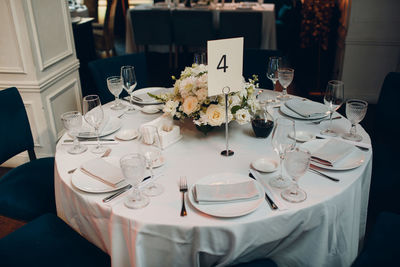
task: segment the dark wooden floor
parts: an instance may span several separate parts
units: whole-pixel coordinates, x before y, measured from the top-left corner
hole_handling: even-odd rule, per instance
[[[0,215],[0,238],[4,237],[5,236],[14,231],[25,224],[25,222],[20,221],[16,220],[6,217]],[[10,170],[10,168],[8,168],[0,167],[0,180],[2,176]]]

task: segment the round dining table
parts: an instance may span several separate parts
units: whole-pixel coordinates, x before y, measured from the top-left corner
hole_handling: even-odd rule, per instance
[[[113,192],[93,193],[78,189],[72,181],[79,171],[81,163],[100,156],[90,152],[92,145],[83,154],[73,155],[66,152],[70,146],[63,141],[72,137],[65,133],[57,145],[55,159],[55,195],[58,216],[83,236],[110,255],[113,267],[132,266],[225,266],[262,258],[270,258],[280,266],[350,266],[357,255],[364,238],[372,164],[372,148],[362,151],[363,163],[358,167],[346,170],[320,170],[340,180],[335,182],[315,173],[307,172],[299,181],[299,185],[307,194],[307,199],[300,203],[288,203],[280,197],[281,190],[268,187],[268,180],[277,175],[278,171],[270,173],[258,173],[258,179],[279,204],[279,209],[273,211],[264,198],[249,214],[235,214],[225,217],[200,211],[189,195],[191,190],[186,195],[187,216],[180,216],[182,197],[179,187],[180,176],[186,176],[189,188],[205,177],[216,176],[229,173],[248,177],[252,162],[260,158],[279,159],[271,144],[271,135],[266,138],[256,138],[250,124],[240,125],[234,121],[229,124],[229,147],[235,154],[229,157],[221,156],[220,152],[226,148],[225,127],[218,127],[206,135],[197,130],[191,121],[174,123],[180,127],[182,139],[163,150],[164,164],[154,170],[157,183],[163,186],[164,191],[161,195],[150,198],[150,205],[140,209],[129,209],[123,203],[129,191],[104,204],[102,200]],[[162,113],[147,114],[138,110],[131,114],[124,114],[118,118],[123,112],[111,110],[109,103],[102,107],[110,120],[121,120],[121,129],[105,137],[113,139],[118,132],[127,129],[138,129],[143,124],[158,118]],[[110,142],[107,146],[112,149],[109,158],[118,161],[123,155],[137,151],[138,139]],[[295,119],[296,131],[305,131],[317,134],[328,126],[327,120],[317,124],[305,120]],[[351,124],[345,117],[333,121],[333,128],[339,132],[347,132]],[[285,115],[277,108],[271,106],[269,110],[275,119]],[[363,137],[363,143],[371,143],[368,134],[358,125],[358,131]],[[74,173],[67,173],[73,168],[79,168]],[[272,96],[274,91],[265,91]]]

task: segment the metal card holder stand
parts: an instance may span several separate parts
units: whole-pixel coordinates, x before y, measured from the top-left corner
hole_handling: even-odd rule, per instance
[[[221,153],[222,156],[226,156],[226,157],[234,155],[234,151],[230,150],[229,149],[229,139],[228,122],[229,124],[228,117],[229,119],[228,112],[228,98],[230,90],[231,89],[227,86],[225,86],[222,90],[222,91],[225,96],[225,134],[226,146],[226,150],[223,150]]]

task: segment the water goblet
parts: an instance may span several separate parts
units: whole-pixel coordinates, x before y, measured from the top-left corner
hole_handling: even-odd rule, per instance
[[[163,159],[161,146],[160,139],[157,128],[151,125],[142,126],[140,131],[139,144],[139,151],[144,157],[146,161],[146,165],[150,172],[151,179],[148,185],[144,190],[144,193],[148,196],[155,196],[159,195],[164,191],[162,185],[154,182],[154,175],[153,168],[161,165]]]
[[[362,140],[364,138],[359,134],[357,134],[356,127],[359,122],[362,121],[366,114],[368,106],[368,104],[366,101],[355,99],[351,99],[346,101],[346,115],[347,119],[351,122],[351,125],[350,132],[342,135],[342,138],[349,140],[358,142]]]
[[[115,101],[113,105],[110,108],[114,110],[120,110],[125,108],[125,107],[119,98],[120,93],[121,93],[123,88],[122,84],[122,80],[120,76],[112,76],[107,78],[107,85],[109,90],[115,97]]]
[[[344,83],[341,81],[337,80],[333,80],[328,82],[324,97],[324,103],[327,107],[328,105],[328,110],[330,118],[330,120],[328,128],[322,131],[321,132],[322,135],[333,136],[337,136],[338,134],[333,130],[332,129],[332,117],[334,113],[337,109],[339,109],[343,102],[344,96]]]
[[[278,70],[281,63],[281,59],[282,58],[273,56],[274,57],[269,57],[267,72],[267,78],[271,80],[273,84],[273,90],[277,89],[276,88],[276,83],[278,80]]]
[[[80,112],[76,111],[72,111],[61,114],[61,118],[62,122],[63,122],[64,126],[68,132],[73,138],[73,145],[67,152],[71,154],[80,154],[86,151],[87,147],[81,144],[80,143],[77,137],[78,133],[79,130],[82,125],[82,115]]]
[[[127,197],[124,203],[126,207],[133,209],[138,209],[142,208],[146,206],[150,203],[150,199],[147,196],[143,195],[138,186],[143,179],[145,170],[146,162],[145,158],[141,154],[137,153],[133,153],[123,156],[120,160],[120,166],[122,170],[124,176],[127,182],[132,185],[132,191]]]
[[[275,123],[275,127],[272,134],[272,146],[279,156],[280,160],[280,171],[278,176],[273,178],[268,181],[270,185],[276,188],[284,188],[288,187],[291,183],[289,179],[283,176],[282,170],[283,160],[284,160],[286,151],[291,149],[296,145],[295,138],[290,137],[291,133],[295,134],[295,123],[293,120],[281,117],[281,118],[276,119]]]
[[[292,150],[286,152],[285,161],[284,163],[286,172],[292,177],[293,183],[291,187],[281,192],[282,198],[290,202],[296,203],[304,201],[307,197],[306,192],[300,188],[299,189],[298,182],[299,178],[303,176],[307,170],[309,166],[311,157],[311,153],[307,150],[303,148],[295,148]]]
[[[126,113],[131,113],[135,111],[134,107],[133,106],[133,92],[136,86],[137,86],[137,82],[134,67],[132,66],[122,66],[121,69],[121,77],[123,85],[123,88],[127,91],[130,96],[130,106]]]
[[[99,154],[103,154],[108,148],[100,143],[100,137],[99,128],[104,118],[104,114],[100,99],[98,95],[88,95],[83,98],[83,107],[84,117],[86,122],[93,127],[94,127],[97,138],[97,144],[95,148],[91,150],[92,153]]]
[[[278,79],[283,88],[282,93],[277,97],[280,98],[282,100],[287,100],[291,98],[287,93],[287,87],[292,83],[294,75],[294,69],[288,68],[279,68],[278,71]]]

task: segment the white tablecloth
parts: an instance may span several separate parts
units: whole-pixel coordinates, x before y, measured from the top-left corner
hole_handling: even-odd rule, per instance
[[[271,147],[271,137],[264,139],[255,138],[250,125],[240,126],[234,122],[230,124],[230,147],[236,152],[233,157],[223,157],[219,154],[225,147],[224,129],[216,130],[205,136],[196,130],[190,122],[181,131],[183,135],[182,140],[164,150],[166,164],[155,172],[164,174],[157,181],[166,188],[162,195],[152,198],[149,206],[138,210],[127,209],[123,204],[124,195],[106,204],[101,200],[110,193],[94,194],[82,192],[71,184],[71,176],[67,171],[78,166],[85,161],[96,156],[89,151],[79,155],[71,155],[66,152],[68,146],[58,143],[56,153],[55,186],[57,210],[59,216],[86,238],[111,255],[113,266],[223,266],[262,257],[271,258],[281,266],[349,266],[356,256],[365,231],[367,206],[372,164],[372,151],[365,152],[366,160],[362,166],[348,171],[328,172],[341,180],[338,184],[308,171],[298,184],[307,192],[308,197],[305,202],[295,204],[287,203],[289,209],[282,211],[272,211],[265,201],[253,212],[245,216],[234,218],[220,218],[207,215],[198,211],[188,202],[188,216],[180,218],[181,194],[178,189],[180,175],[187,175],[189,187],[204,176],[222,172],[233,172],[248,176],[249,163],[262,156],[277,157]],[[137,111],[136,115],[123,115],[123,128],[138,128],[141,123],[149,121],[160,115],[147,115]],[[118,157],[134,151],[137,140],[112,145],[111,156]],[[297,130],[308,130],[316,133],[327,126],[326,122],[317,125],[296,121]],[[333,122],[334,128],[340,131],[348,131],[350,124],[345,118]],[[115,116],[121,113],[107,109],[108,114]],[[369,143],[369,137],[360,126],[360,131]],[[275,174],[263,175],[265,181]],[[276,109],[274,116],[280,116]]]
[[[276,28],[275,19],[274,4],[264,4],[261,6],[257,6],[250,10],[236,9],[235,12],[249,11],[258,12],[262,12],[262,21],[261,42],[260,49],[267,49],[276,50]],[[126,54],[137,52],[137,48],[135,44],[134,34],[133,32],[130,14],[128,9],[126,17]],[[221,10],[233,10],[231,4],[226,4],[223,8],[219,7],[218,9],[210,9],[210,12],[213,12],[214,25],[217,30],[219,26],[219,14]],[[169,52],[168,47],[162,46],[151,46],[152,50],[162,52]],[[151,6],[146,5],[142,5],[135,8],[151,8]],[[186,9],[182,6],[179,6],[180,9]]]

